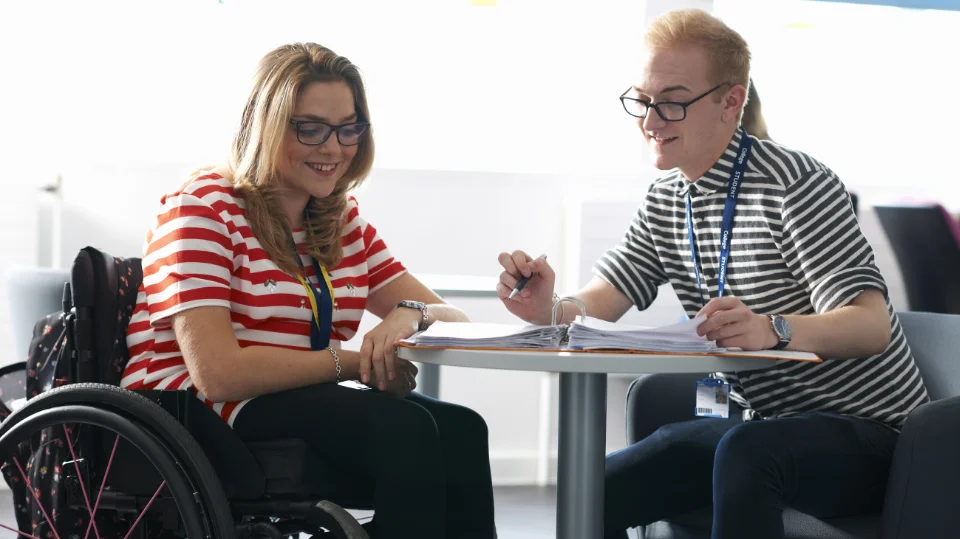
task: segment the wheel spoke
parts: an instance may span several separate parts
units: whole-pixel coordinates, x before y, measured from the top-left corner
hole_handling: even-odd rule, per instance
[[[60,539],[59,535],[53,523],[38,496],[37,493],[32,486],[19,461],[16,457],[12,457],[27,487],[37,502],[44,517],[56,539]]]
[[[68,447],[77,475],[87,510],[90,516],[90,523],[93,527],[96,539],[100,539],[99,532],[94,521],[94,513],[91,507],[88,494],[85,485],[85,481],[80,469],[71,439],[70,432],[65,423],[63,427],[67,442]]]
[[[34,536],[13,528],[0,523],[0,527],[1,527],[10,531],[16,532],[16,533],[29,538],[36,539],[41,539],[35,536]]]
[[[92,524],[100,502],[112,464],[120,438],[119,433],[115,440],[103,477],[99,491],[93,509],[93,514],[87,528],[84,539],[88,539]]]
[[[160,492],[166,485],[166,481],[164,480],[141,512],[136,519],[133,524],[130,528],[124,539],[129,539],[130,535],[131,535],[142,518],[146,513]]]

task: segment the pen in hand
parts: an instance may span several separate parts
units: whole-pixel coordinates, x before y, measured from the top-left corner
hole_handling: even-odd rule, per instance
[[[532,278],[534,276],[538,273],[532,271],[530,277],[522,277],[515,286],[509,295],[508,299],[512,299],[519,294],[522,290]],[[539,259],[546,259],[548,255],[543,254],[536,258]]]

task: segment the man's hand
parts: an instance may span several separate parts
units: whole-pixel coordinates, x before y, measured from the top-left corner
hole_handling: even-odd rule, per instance
[[[768,317],[753,313],[739,298],[729,296],[712,299],[696,316],[706,315],[708,319],[697,327],[698,334],[712,341],[716,341],[718,346],[726,348],[740,348],[747,351],[765,350],[771,349],[778,344],[780,339],[774,330]]]
[[[545,259],[534,259],[521,250],[511,253],[501,253],[497,260],[504,269],[500,275],[496,293],[509,311],[526,322],[534,324],[549,324],[551,320],[556,275]],[[530,277],[533,273],[537,273],[528,283],[519,294],[512,299],[508,297],[521,278]]]

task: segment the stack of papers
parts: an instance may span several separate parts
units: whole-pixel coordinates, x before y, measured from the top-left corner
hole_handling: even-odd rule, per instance
[[[632,350],[659,352],[713,353],[724,352],[723,348],[717,347],[715,342],[697,334],[696,329],[707,318],[702,316],[694,319],[662,327],[652,328],[612,323],[587,317],[584,322],[573,322],[569,329],[569,348],[586,350],[607,349]]]
[[[424,331],[413,336],[404,342],[412,345],[461,348],[559,348],[566,331],[566,326],[559,325],[555,326],[519,325],[484,323],[461,323],[437,321]]]

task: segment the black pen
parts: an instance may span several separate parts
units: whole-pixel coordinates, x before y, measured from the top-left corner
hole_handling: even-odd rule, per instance
[[[512,299],[520,293],[520,292],[532,278],[537,272],[532,272],[530,276],[521,278],[518,282],[513,290],[509,295],[508,299]],[[546,259],[548,255],[544,254],[538,257],[537,259]]]

